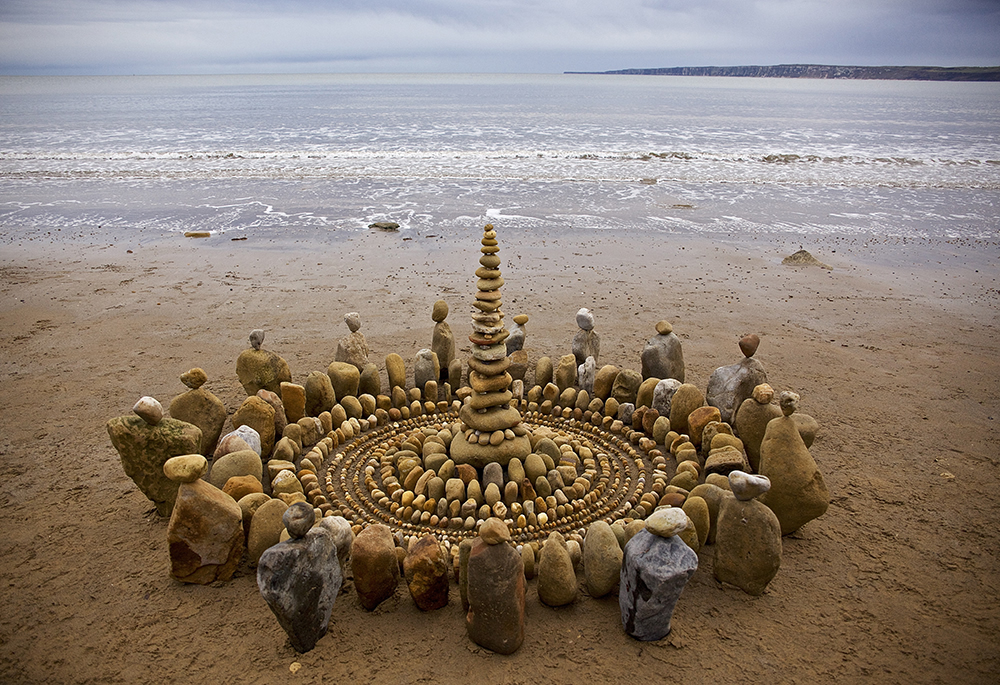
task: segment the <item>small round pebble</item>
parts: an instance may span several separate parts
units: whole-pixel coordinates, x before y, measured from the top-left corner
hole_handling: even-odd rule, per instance
[[[779,404],[784,416],[789,416],[797,410],[800,397],[796,393],[789,391],[784,391],[779,397]]]
[[[768,404],[773,400],[774,394],[773,387],[766,383],[764,383],[755,387],[752,392],[753,399],[759,404],[763,405]]]
[[[163,417],[163,408],[160,402],[154,398],[147,396],[143,396],[137,401],[133,408],[133,412],[145,421],[148,425],[158,425],[161,421]]]
[[[285,527],[291,537],[296,539],[304,537],[312,527],[315,522],[315,511],[313,507],[307,503],[299,501],[293,504],[287,508],[283,515],[282,520]]]
[[[345,322],[352,333],[358,331],[361,326],[360,314],[356,312],[352,312],[345,314]]]
[[[249,341],[253,349],[259,350],[264,340],[265,333],[263,329],[253,329],[249,335]]]
[[[195,481],[202,477],[208,470],[208,464],[207,460],[203,455],[197,454],[190,454],[173,457],[167,460],[164,464],[163,469],[164,473],[170,480],[181,483],[190,483]]]
[[[520,326],[525,325],[529,319],[528,315],[522,314],[514,316],[513,321]]]
[[[576,315],[576,320],[578,327],[586,331],[589,331],[593,329],[595,324],[594,317],[591,311],[586,308],[581,308]]]
[[[484,522],[480,528],[479,533],[480,538],[486,543],[492,545],[511,540],[511,536],[506,524],[501,519],[494,517],[490,517]]]
[[[660,320],[655,327],[657,333],[661,335],[666,335],[674,331],[670,322],[666,320]]]
[[[731,490],[739,501],[749,501],[768,491],[771,485],[769,478],[759,475],[749,474],[739,470],[734,470],[728,474],[728,478]]]
[[[683,509],[672,507],[667,507],[653,512],[645,521],[645,527],[649,532],[661,537],[667,538],[677,534],[684,530],[687,526],[688,518]]]

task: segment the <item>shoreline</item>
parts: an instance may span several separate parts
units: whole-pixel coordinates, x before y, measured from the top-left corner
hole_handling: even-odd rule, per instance
[[[675,610],[672,635],[655,643],[638,643],[622,633],[616,599],[585,598],[559,611],[540,604],[532,581],[528,582],[527,641],[512,657],[499,658],[467,641],[455,585],[449,607],[429,614],[418,611],[402,587],[383,609],[365,613],[352,589],[337,598],[329,634],[308,654],[296,655],[257,592],[252,571],[243,564],[232,581],[205,587],[185,586],[169,579],[164,522],[123,472],[103,426],[147,393],[165,404],[184,389],[177,376],[195,365],[206,369],[210,388],[232,413],[243,397],[233,366],[251,328],[265,328],[265,345],[288,360],[294,383],[332,361],[346,312],[355,310],[385,384],[384,355],[401,353],[411,374],[415,352],[431,343],[433,301],[444,298],[463,358],[480,225],[455,238],[403,241],[399,235],[372,232],[324,245],[169,239],[86,247],[67,241],[6,248],[0,260],[2,378],[9,398],[0,445],[0,519],[8,532],[1,544],[8,609],[0,620],[0,674],[15,682],[278,680],[297,662],[307,682],[323,678],[467,681],[470,674],[503,682],[535,680],[550,665],[562,679],[622,682],[671,670],[687,681],[814,679],[989,682],[999,665],[1000,617],[991,599],[999,596],[1000,535],[994,526],[1000,480],[996,337],[1000,310],[994,275],[960,265],[965,247],[939,265],[932,255],[907,270],[853,259],[862,248],[807,249],[835,270],[780,265],[799,246],[758,240],[739,244],[676,235],[652,247],[643,233],[557,232],[522,237],[498,224],[507,317],[528,313],[526,348],[530,361],[569,353],[578,308],[594,310],[604,362],[639,369],[639,355],[657,320],[668,318],[682,341],[689,380],[703,389],[712,371],[741,357],[736,343],[745,332],[761,335],[760,358],[776,390],[794,389],[822,428],[811,450],[830,487],[832,503],[826,514],[786,539],[782,568],[762,598],[752,598],[712,579],[710,545]],[[635,664],[624,673],[622,654]]]

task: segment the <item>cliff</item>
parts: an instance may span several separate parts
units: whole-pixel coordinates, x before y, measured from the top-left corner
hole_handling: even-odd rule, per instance
[[[855,66],[791,64],[764,66],[735,66],[723,67],[717,66],[626,69],[601,72],[564,72],[568,74],[595,74],[702,76],[784,78],[853,79],[960,81],[1000,81],[1000,66],[988,67],[883,66]]]

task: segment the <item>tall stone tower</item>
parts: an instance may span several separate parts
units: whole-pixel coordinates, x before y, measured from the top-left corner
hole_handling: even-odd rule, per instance
[[[521,416],[517,409],[511,406],[512,394],[509,388],[513,379],[507,371],[511,362],[507,356],[505,340],[509,334],[504,326],[500,288],[504,283],[499,267],[501,263],[496,231],[491,223],[484,227],[480,260],[481,267],[476,270],[477,291],[472,318],[473,333],[469,338],[473,345],[472,357],[469,361],[469,380],[474,393],[460,411],[460,418],[464,427],[464,435],[452,441],[449,454],[457,464],[469,464],[479,469],[494,461],[505,467],[512,458],[524,459],[531,451],[527,428],[521,424]]]

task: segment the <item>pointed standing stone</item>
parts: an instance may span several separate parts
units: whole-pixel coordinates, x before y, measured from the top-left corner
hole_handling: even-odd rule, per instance
[[[326,634],[335,600],[342,584],[342,578],[333,531],[325,526],[313,526],[315,515],[313,507],[300,501],[288,508],[284,515],[284,522],[291,538],[270,548],[261,557],[257,572],[257,580],[259,591],[287,634],[294,649],[301,653],[310,651],[321,637]]]
[[[623,626],[626,632],[637,639],[647,641],[659,640],[670,633],[672,613],[684,587],[697,568],[698,558],[694,551],[676,535],[661,537],[644,528],[636,533],[625,546],[620,582],[619,601]]]

